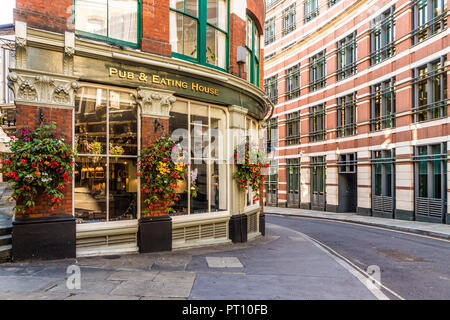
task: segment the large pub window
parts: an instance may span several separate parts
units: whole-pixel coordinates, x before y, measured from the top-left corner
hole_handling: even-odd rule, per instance
[[[83,86],[77,93],[75,105],[75,148],[78,154],[75,163],[74,183],[75,187],[74,192],[75,197],[74,202],[75,216],[77,223],[90,222],[100,222],[136,219],[138,207],[138,181],[136,176],[137,170],[138,141],[137,130],[137,109],[133,92],[117,89]]]
[[[74,0],[74,10],[75,28],[77,35],[98,40],[106,41],[118,44],[137,48],[139,44],[140,32],[140,0]]]
[[[372,151],[372,157],[371,161],[372,165],[372,210],[378,212],[386,214],[393,214],[395,207],[395,150],[378,150],[376,151]]]
[[[213,67],[223,70],[227,70],[228,62],[228,55],[229,5],[227,0],[170,0],[170,42],[172,46],[172,56]]]
[[[414,151],[415,175],[415,207],[416,219],[427,218],[442,221],[443,223],[447,209],[447,143],[439,143],[439,144],[416,146]]]
[[[447,113],[447,61],[445,56],[432,62],[428,63],[413,70],[414,77],[413,82],[414,91],[413,92],[413,121],[418,122],[431,120],[446,117]]]
[[[227,200],[228,173],[227,144],[226,131],[228,127],[228,114],[224,109],[210,105],[188,101],[178,98],[171,111],[169,122],[169,133],[173,140],[179,143],[188,156],[188,173],[184,180],[179,182],[177,190],[179,200],[175,203],[173,215],[184,215],[204,213],[226,211],[228,207]]]

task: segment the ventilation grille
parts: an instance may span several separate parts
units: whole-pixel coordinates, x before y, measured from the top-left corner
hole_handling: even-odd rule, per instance
[[[373,198],[373,210],[384,212],[392,213],[393,211],[393,198],[391,197],[380,196],[374,195]]]
[[[205,240],[213,240],[227,238],[227,222],[222,222],[218,223],[200,224],[198,225],[178,228],[174,228],[172,232],[172,239],[174,244],[176,243],[180,244],[181,243],[198,241]]]
[[[77,249],[89,250],[102,249],[110,247],[127,247],[125,246],[136,247],[137,245],[137,234],[138,230],[137,225],[136,227],[116,228],[107,229],[101,230],[97,230],[83,231],[77,232],[77,238],[76,245]]]
[[[445,206],[443,200],[441,199],[427,198],[423,198],[417,197],[416,200],[416,214],[421,215],[433,217],[442,218]]]
[[[247,217],[247,230],[248,234],[254,233],[258,232],[258,225],[257,220],[258,222],[258,213],[253,213],[255,214],[249,214]]]

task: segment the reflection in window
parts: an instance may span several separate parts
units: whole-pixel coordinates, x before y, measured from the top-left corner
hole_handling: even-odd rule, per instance
[[[133,97],[130,92],[89,87],[82,87],[76,96],[75,117],[75,144],[78,154],[75,171],[75,216],[78,223],[135,219],[137,215],[138,194],[137,167],[137,112]]]

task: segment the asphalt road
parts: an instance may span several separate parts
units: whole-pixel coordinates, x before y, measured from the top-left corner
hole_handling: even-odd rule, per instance
[[[450,299],[450,241],[441,240],[417,235],[397,232],[390,230],[339,222],[296,217],[283,217],[271,215],[266,215],[267,223],[282,226],[300,232],[325,245],[346,258],[361,269],[366,270],[370,266],[374,265],[380,268],[380,279],[382,284],[400,296],[405,299]],[[391,299],[399,298],[385,290],[381,290]]]

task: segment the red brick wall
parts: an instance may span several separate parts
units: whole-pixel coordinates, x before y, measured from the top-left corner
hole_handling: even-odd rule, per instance
[[[45,196],[39,198],[36,202],[36,206],[32,211],[27,213],[27,217],[31,218],[35,218],[72,215],[72,183],[69,183],[66,187],[63,200],[60,205],[56,206],[53,212],[50,212],[50,207]],[[73,124],[72,119],[73,111],[69,109],[65,109],[49,107],[42,107],[44,118],[44,124],[49,124],[55,120],[57,127],[57,134],[64,135],[67,143],[71,144],[72,140]],[[17,115],[16,123],[17,129],[26,128],[30,128],[34,129],[40,126],[39,119],[39,107],[35,106],[16,105]]]
[[[16,9],[14,9],[14,20],[17,20],[27,22],[28,26],[40,29],[61,33],[68,30],[72,30],[72,18],[73,0],[55,0],[51,1],[45,0],[16,0]]]
[[[246,40],[246,22],[233,13],[230,16],[230,25],[229,48],[230,52],[229,65],[229,72],[234,75],[240,77],[244,79],[246,78],[245,65],[243,64],[239,65],[237,62],[237,48],[240,46],[245,46]]]
[[[169,27],[169,16],[170,12],[168,0],[142,0],[142,51],[153,53],[165,56],[171,56],[171,51]]]

